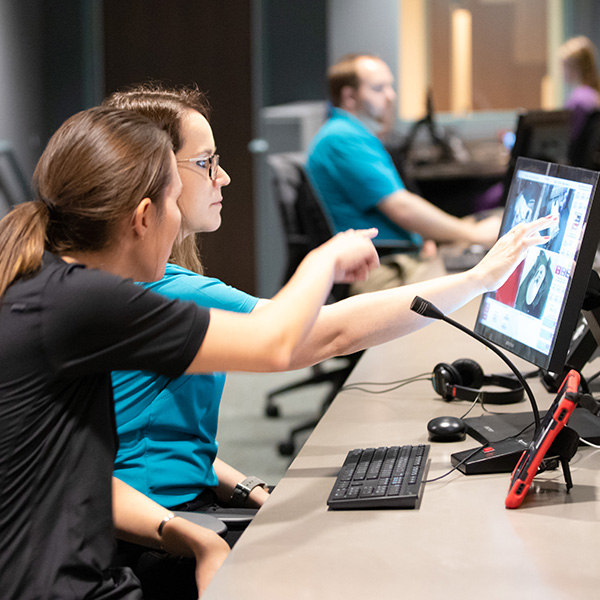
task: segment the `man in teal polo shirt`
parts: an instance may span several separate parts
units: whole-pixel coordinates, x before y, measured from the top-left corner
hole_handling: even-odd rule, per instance
[[[438,242],[462,242],[491,246],[497,238],[500,222],[499,218],[493,217],[476,222],[449,215],[419,196],[407,190],[381,140],[392,129],[395,119],[395,101],[394,78],[387,64],[376,56],[359,54],[346,56],[330,68],[328,75],[333,112],[311,143],[307,165],[309,179],[324,202],[337,232],[352,228],[378,227],[380,238],[408,240],[420,245],[423,239]]]

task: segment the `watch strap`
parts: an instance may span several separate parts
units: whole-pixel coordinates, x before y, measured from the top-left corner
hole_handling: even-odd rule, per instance
[[[245,506],[249,495],[254,488],[258,486],[266,487],[266,483],[256,476],[251,476],[246,478],[242,481],[236,484],[230,499],[230,505],[237,508]]]

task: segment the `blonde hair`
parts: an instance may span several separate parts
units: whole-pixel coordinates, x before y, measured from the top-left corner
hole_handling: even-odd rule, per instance
[[[196,111],[209,120],[210,112],[210,107],[205,95],[195,87],[166,88],[158,83],[148,83],[134,86],[125,90],[113,93],[104,101],[103,105],[134,111],[150,119],[169,134],[172,140],[174,152],[179,151],[183,144],[182,123],[189,111]],[[169,261],[200,274],[204,272],[200,254],[200,237],[198,233],[175,241]]]
[[[568,40],[559,47],[559,56],[565,65],[577,78],[580,83],[591,87],[600,93],[600,79],[596,65],[596,48],[589,38],[585,36],[578,36]]]
[[[51,138],[38,163],[34,173],[35,200],[17,205],[0,223],[0,297],[15,280],[35,274],[40,269],[44,249],[59,255],[71,252],[95,252],[106,248],[116,240],[117,226],[130,216],[143,198],[150,198],[161,210],[165,190],[172,177],[169,156],[173,149],[168,135],[147,119],[129,111],[98,107],[78,113],[67,120]]]

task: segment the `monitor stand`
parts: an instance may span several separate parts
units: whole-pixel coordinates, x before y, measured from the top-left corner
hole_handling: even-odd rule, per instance
[[[562,373],[542,372],[542,382],[548,391],[556,393],[567,373],[572,369],[581,372],[584,367],[591,359],[600,346],[600,277],[596,271],[592,269],[582,309],[581,315],[585,321],[585,326],[578,326],[573,336]]]
[[[426,115],[421,119],[413,124],[404,142],[399,150],[401,156],[407,157],[416,139],[418,133],[421,128],[425,128],[429,134],[432,143],[439,149],[440,155],[436,162],[450,162],[456,160],[455,152],[449,143],[445,135],[439,129],[435,121],[435,113],[433,105],[433,97],[432,90],[428,88],[426,96]]]

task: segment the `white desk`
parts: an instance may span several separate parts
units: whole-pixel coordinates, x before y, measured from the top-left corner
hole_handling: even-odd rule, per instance
[[[567,495],[561,469],[539,475],[520,510],[504,509],[509,474],[466,476],[455,472],[439,482],[426,484],[419,510],[327,511],[326,500],[347,451],[351,448],[408,443],[427,443],[426,422],[437,415],[463,415],[468,403],[447,403],[435,395],[430,382],[425,380],[379,396],[348,390],[339,395],[205,593],[206,600],[238,598],[264,600],[303,599],[361,599],[376,600],[460,598],[508,599],[512,597],[554,599],[595,598],[600,594],[600,450],[580,449],[571,463],[574,487]],[[445,323],[437,322],[419,332],[366,352],[348,382],[389,381],[431,371],[435,364],[465,357],[477,359],[487,372],[508,372],[495,354]],[[471,438],[461,443],[431,444],[429,479],[450,469],[450,453],[477,445]],[[468,326],[473,325],[477,302],[453,315]],[[542,409],[549,405],[552,398],[536,380],[531,384]],[[527,402],[497,410],[529,411]],[[516,361],[520,369],[531,370],[531,365]],[[470,416],[482,414],[479,406]]]

